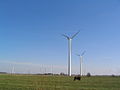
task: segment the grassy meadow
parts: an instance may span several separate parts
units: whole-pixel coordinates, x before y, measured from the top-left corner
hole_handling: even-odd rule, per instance
[[[0,78],[0,90],[120,90],[120,77],[101,76],[84,77],[82,77],[81,81],[73,81],[73,77],[63,76],[49,76],[45,75],[47,76],[41,75],[14,75],[4,74],[2,75],[1,73]]]

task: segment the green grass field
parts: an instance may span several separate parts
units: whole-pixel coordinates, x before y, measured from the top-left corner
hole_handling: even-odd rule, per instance
[[[7,75],[0,75],[0,90],[120,90],[120,77],[94,77],[96,76],[92,77],[82,77],[82,80],[80,81],[73,81],[73,77],[63,76],[50,76],[34,75],[9,75],[5,74]]]

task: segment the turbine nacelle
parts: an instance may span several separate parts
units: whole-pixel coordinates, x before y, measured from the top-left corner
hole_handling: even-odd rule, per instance
[[[81,55],[79,54],[75,54],[78,56],[83,57],[83,56],[86,52],[87,51],[83,51]]]

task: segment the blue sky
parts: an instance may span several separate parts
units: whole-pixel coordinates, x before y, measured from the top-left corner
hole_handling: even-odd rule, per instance
[[[84,69],[84,73],[90,72],[93,74],[120,74],[120,54],[119,56],[120,50],[120,34],[119,36],[120,30],[120,0],[9,0],[1,0],[0,3],[0,53],[1,71],[5,71],[9,72],[12,65],[20,69],[16,69],[16,72],[23,72],[23,66],[28,67],[29,64],[29,67],[33,66],[31,72],[34,72],[36,70],[35,66],[39,66],[46,65],[50,68],[52,64],[55,67],[59,67],[55,71],[63,72],[67,73],[67,40],[60,34],[66,34],[70,36],[80,30],[80,33],[74,38],[73,43],[72,67],[72,73],[79,73],[79,58],[74,54],[80,53],[86,49],[86,54],[85,54],[83,63]]]

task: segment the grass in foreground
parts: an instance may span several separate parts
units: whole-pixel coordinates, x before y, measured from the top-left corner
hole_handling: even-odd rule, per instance
[[[99,77],[101,76],[95,77],[82,77],[82,80],[80,81],[73,81],[73,77],[61,76],[50,76],[34,75],[0,75],[0,90],[120,90],[120,77]]]

